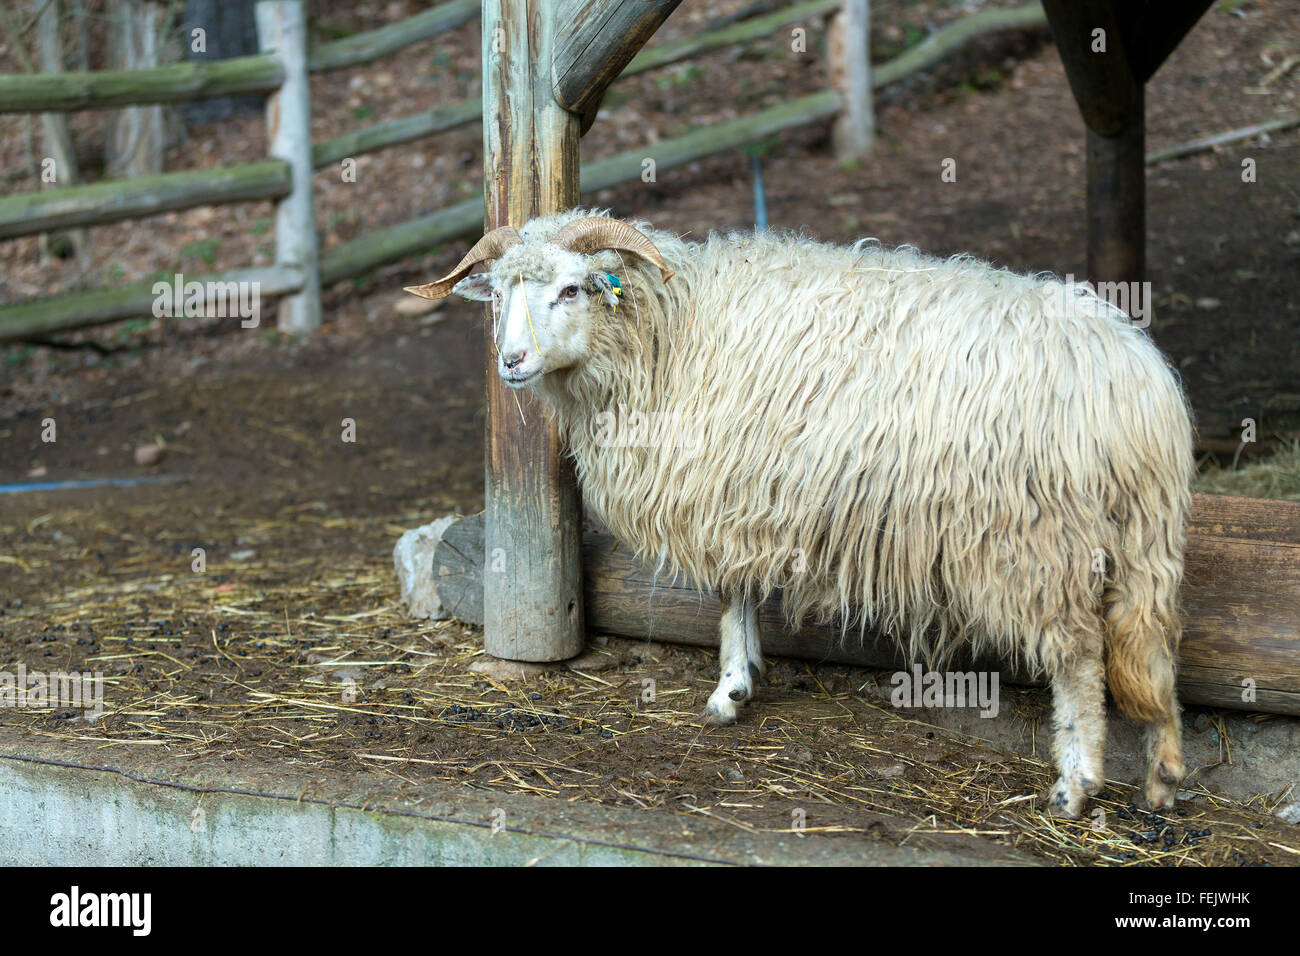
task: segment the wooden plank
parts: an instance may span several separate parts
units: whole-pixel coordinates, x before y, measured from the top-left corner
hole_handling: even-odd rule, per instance
[[[123,181],[111,181],[34,193],[23,193],[0,198],[0,240],[74,226],[88,226],[144,217],[203,205],[274,198],[288,194],[291,187],[290,164],[277,158],[256,163],[204,170],[169,173]]]
[[[556,18],[557,30],[553,52],[554,95],[559,105],[583,118],[583,131],[589,128],[606,89],[622,72],[638,51],[676,8],[682,0],[559,0]]]
[[[283,69],[277,57],[258,55],[215,61],[181,63],[145,70],[119,70],[30,75],[26,74],[0,74],[0,112],[64,112],[156,103],[173,103],[235,94],[268,93],[278,88],[283,80]]]
[[[498,377],[489,324],[485,322],[487,415],[485,546],[490,559],[485,577],[485,650],[498,657],[532,661],[562,660],[580,653],[585,638],[581,586],[581,507],[572,460],[564,453],[554,422],[541,403],[528,393],[510,392]],[[537,216],[572,208],[579,199],[578,118],[554,101],[552,67],[557,26],[554,3],[537,0],[483,0],[483,111],[486,229],[523,224]]]
[[[1187,552],[1187,575],[1182,592],[1185,626],[1179,664],[1179,692],[1185,702],[1220,707],[1300,715],[1300,503],[1196,495]],[[699,592],[681,580],[667,580],[638,565],[610,536],[590,532],[584,536],[583,553],[587,619],[591,631],[716,648],[719,605],[715,595]],[[911,665],[892,642],[869,633],[863,641],[852,631],[844,641],[837,627],[806,624],[796,632],[787,629],[775,597],[760,608],[766,654],[890,669]],[[455,554],[435,554],[435,581],[441,598],[459,602],[458,618],[480,624],[482,608],[455,596],[473,593],[482,575],[483,551],[475,551],[483,517],[468,515],[450,528],[445,539],[456,544]],[[998,668],[1009,682],[1035,683],[1024,674],[985,660],[972,666]],[[1254,681],[1256,700],[1242,699],[1245,680]],[[1265,540],[1239,538],[1243,533],[1258,534]]]
[[[24,340],[68,330],[136,317],[151,317],[156,295],[153,281],[31,300],[0,307],[0,342]],[[299,290],[303,286],[300,270],[278,267],[265,267],[234,270],[193,280],[206,284],[256,283],[262,300]]]
[[[277,202],[275,230],[276,265],[299,268],[304,278],[302,290],[278,300],[278,330],[292,334],[310,333],[321,325],[319,257],[313,190],[310,84],[307,68],[307,27],[304,0],[260,0],[255,7],[259,44],[263,53],[274,53],[283,63],[285,74],[283,85],[267,101],[266,113],[270,156],[285,161],[291,169],[292,189]]]
[[[452,30],[479,16],[479,0],[451,0],[398,22],[312,48],[309,54],[309,68],[312,73],[342,69],[373,62],[414,44]]]

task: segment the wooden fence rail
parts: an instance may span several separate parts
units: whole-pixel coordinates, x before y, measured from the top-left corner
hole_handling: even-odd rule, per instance
[[[145,217],[202,205],[270,199],[287,195],[291,189],[290,164],[282,159],[272,159],[244,165],[170,173],[39,192],[16,194],[0,199],[0,240],[79,226],[89,226]]]
[[[77,226],[94,225],[208,204],[270,198],[285,203],[294,192],[287,154],[264,162],[0,198],[0,239]],[[284,57],[277,51],[251,57],[130,72],[0,76],[0,112],[100,108],[150,102],[169,102],[241,92],[279,92],[287,81]],[[788,130],[838,117],[845,106],[842,92],[827,89],[735,119],[581,166],[581,188],[585,194],[639,179],[645,158],[653,158],[657,171],[666,171]],[[372,232],[320,253],[315,272],[322,286],[363,275],[378,267],[476,232],[482,225],[482,198],[481,193],[437,212]],[[129,317],[131,304],[148,302],[141,285],[52,296],[0,307],[0,343]],[[395,24],[304,51],[309,72],[340,69],[366,63],[459,26],[479,15],[479,0],[453,0]],[[318,170],[348,159],[479,122],[483,106],[477,98],[370,125],[310,146],[310,165]],[[836,13],[845,0],[809,0],[736,24],[639,51],[619,76],[625,78],[724,48],[760,40],[785,26]],[[874,90],[930,67],[971,38],[997,30],[1033,28],[1047,22],[1036,1],[1014,9],[983,11],[942,29],[897,58],[872,69],[869,82]],[[291,253],[277,252],[277,280],[261,283],[262,295],[312,291]],[[289,245],[296,228],[277,222],[277,250]],[[303,194],[298,192],[298,232],[305,220]],[[314,327],[311,318],[289,324],[302,331]],[[297,0],[262,0],[273,5]]]
[[[0,112],[56,112],[117,108],[122,106],[172,103],[237,94],[269,93],[279,89],[284,77],[282,62],[275,54],[260,54],[229,59],[179,64],[132,71],[104,71],[33,74],[0,74]],[[453,0],[402,21],[311,49],[308,60],[309,72],[327,72],[369,63],[411,45],[452,30],[478,16],[479,0]]]

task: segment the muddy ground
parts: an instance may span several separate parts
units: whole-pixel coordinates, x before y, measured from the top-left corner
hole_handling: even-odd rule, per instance
[[[326,330],[308,342],[217,320],[124,323],[68,338],[94,347],[10,346],[0,383],[0,483],[87,477],[176,476],[183,481],[140,487],[0,495],[0,653],[5,667],[103,670],[109,714],[92,725],[59,709],[4,711],[0,721],[36,734],[67,735],[202,760],[272,759],[327,774],[396,775],[413,789],[432,777],[487,788],[715,816],[755,830],[787,830],[796,809],[827,839],[846,828],[911,846],[941,834],[993,856],[1010,846],[1048,862],[1137,865],[1296,863],[1300,837],[1270,812],[1290,796],[1271,778],[1256,796],[1212,797],[1195,775],[1179,812],[1158,820],[1128,809],[1135,791],[1114,781],[1102,797],[1108,827],[1049,821],[1036,797],[1051,781],[1044,745],[1045,693],[1004,689],[1003,707],[1026,728],[1027,749],[983,743],[887,706],[875,672],[779,662],[742,724],[705,730],[696,718],[718,674],[710,652],[622,641],[594,645],[593,670],[558,670],[522,683],[487,680],[469,670],[482,642],[473,629],[404,619],[389,558],[398,534],[435,516],[482,508],[482,333],[478,309],[453,302],[423,318],[396,314],[397,288],[429,277],[459,256],[451,247],[328,292]],[[941,252],[971,252],[1013,267],[1083,275],[1082,129],[1051,44],[1033,34],[995,41],[881,100],[878,153],[852,170],[832,163],[822,127],[783,137],[763,158],[771,222],[837,240],[868,234]],[[1152,335],[1181,369],[1205,435],[1228,438],[1243,417],[1257,417],[1262,437],[1294,438],[1300,426],[1297,279],[1300,256],[1300,133],[1294,131],[1151,168],[1149,263],[1157,300]],[[1262,93],[1248,93],[1300,38],[1293,5],[1249,3],[1212,11],[1149,88],[1149,142],[1152,148],[1264,119],[1297,105],[1300,69]],[[593,158],[818,87],[821,69],[773,44],[743,58],[720,54],[628,87],[583,148]],[[207,210],[93,231],[101,263],[85,272],[39,259],[34,240],[0,245],[5,297],[13,299],[89,281],[118,261],[126,280],[180,267],[235,267],[264,254],[256,225],[269,210],[252,203],[233,217]],[[321,224],[332,239],[429,212],[475,187],[478,134],[473,130],[377,155],[355,192],[322,188]],[[748,158],[736,153],[593,198],[681,232],[752,224]],[[333,123],[358,122],[350,97],[365,86],[369,122],[412,111],[432,57],[443,56],[437,95],[470,95],[467,33],[394,59],[388,80],[332,77],[318,99],[341,104]],[[258,116],[192,135],[174,151],[179,168],[263,156]],[[1217,715],[1190,711],[1188,735],[1219,727]],[[164,446],[158,464],[138,467],[132,453],[144,444]],[[182,255],[186,235],[221,237],[221,243]],[[958,183],[939,184],[939,162],[958,158]],[[1258,159],[1257,182],[1241,183],[1242,157]],[[57,442],[41,441],[44,419],[55,419]],[[644,679],[655,681],[655,701],[641,701]],[[343,441],[344,418],[355,421],[355,442]],[[1232,759],[1226,746],[1200,770]]]

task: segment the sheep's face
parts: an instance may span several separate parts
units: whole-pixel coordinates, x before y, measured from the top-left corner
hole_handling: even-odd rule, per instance
[[[467,299],[492,303],[498,374],[510,388],[534,386],[546,373],[581,365],[589,352],[595,315],[603,299],[614,300],[610,283],[604,274],[591,274],[592,261],[586,256],[549,246],[524,244],[511,249],[486,272],[467,277],[455,285],[453,292]]]

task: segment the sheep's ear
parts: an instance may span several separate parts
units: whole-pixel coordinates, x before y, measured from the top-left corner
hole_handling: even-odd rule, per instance
[[[489,273],[484,272],[471,275],[461,280],[453,287],[452,292],[468,300],[475,301],[491,301],[493,297],[493,290]]]
[[[600,291],[602,298],[611,309],[616,309],[620,301],[619,295],[615,290],[614,283],[606,273],[593,273],[590,278]]]

